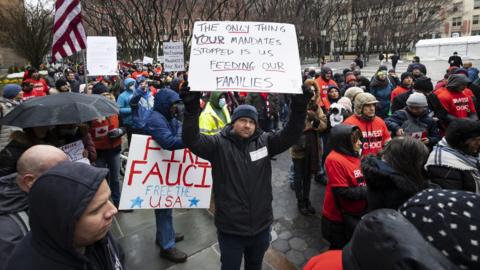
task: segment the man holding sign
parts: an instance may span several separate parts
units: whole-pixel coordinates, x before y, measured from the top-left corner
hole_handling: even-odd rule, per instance
[[[231,122],[218,134],[211,136],[199,134],[200,92],[187,92],[183,98],[186,111],[182,128],[189,131],[182,134],[183,142],[193,153],[210,162],[212,167],[213,189],[216,204],[215,221],[218,232],[218,238],[221,254],[222,269],[239,269],[242,261],[245,256],[245,269],[261,269],[264,254],[269,247],[270,239],[270,228],[273,220],[272,201],[272,189],[271,182],[272,170],[270,161],[272,157],[285,151],[299,138],[303,131],[306,114],[306,105],[313,95],[313,90],[303,86],[303,95],[293,95],[290,118],[285,128],[278,132],[264,132],[258,128],[258,115],[256,109],[249,105],[242,105],[236,108],[232,116]]]

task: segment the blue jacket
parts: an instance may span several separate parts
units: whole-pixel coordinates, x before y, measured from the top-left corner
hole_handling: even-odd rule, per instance
[[[163,149],[172,150],[185,148],[182,139],[182,123],[172,116],[170,112],[170,109],[173,104],[182,101],[177,93],[171,89],[165,88],[158,92],[155,97],[153,111],[149,116],[145,128],[145,132],[153,138]]]
[[[133,91],[128,88],[128,85],[133,82],[134,84],[135,82],[136,81],[130,78],[128,78],[124,80],[125,89],[119,96],[117,100],[117,103],[119,107],[119,113],[121,120],[121,124],[127,126],[131,126],[132,124],[132,110],[130,105],[130,101],[133,95]]]
[[[473,82],[474,82],[479,79],[478,73],[479,75],[479,70],[477,68],[471,67],[472,68],[468,68],[467,73],[468,71],[468,77],[472,83]]]

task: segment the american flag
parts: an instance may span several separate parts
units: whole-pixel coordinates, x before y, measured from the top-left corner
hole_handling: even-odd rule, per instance
[[[55,16],[53,32],[52,59],[54,62],[71,55],[81,50],[86,48],[86,37],[82,22],[81,7],[80,0],[57,0],[55,4]]]

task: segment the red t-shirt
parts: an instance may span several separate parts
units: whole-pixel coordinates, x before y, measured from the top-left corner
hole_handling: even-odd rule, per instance
[[[333,193],[331,188],[340,187],[350,187],[365,186],[366,184],[363,177],[360,158],[341,154],[334,150],[326,157],[325,165],[326,173],[328,177],[322,214],[329,220],[336,222],[343,222],[343,216],[337,207]],[[338,197],[338,202],[344,211],[350,213],[360,213],[367,207],[367,202],[365,199],[353,201],[351,200],[344,200]]]
[[[405,88],[399,85],[400,86],[398,86],[392,91],[391,96],[391,102],[393,102],[393,99],[397,96],[404,93],[408,92],[409,89],[407,88]]]
[[[342,270],[343,268],[342,257],[342,250],[329,250],[319,255],[312,257],[307,263],[304,267],[303,270]]]
[[[23,97],[25,99],[27,99],[33,97],[38,97],[47,95],[49,89],[47,84],[45,80],[41,78],[39,80],[35,80],[32,78],[25,80],[26,84],[27,83],[33,84],[33,88],[31,92],[27,93],[24,92]]]
[[[338,87],[336,82],[335,81],[331,79],[327,81],[323,80],[323,79],[321,76],[317,78],[316,81],[318,85],[321,97],[321,98],[325,98],[327,97],[328,89],[329,85],[334,85]]]
[[[451,115],[460,118],[467,118],[470,113],[476,112],[474,104],[472,98],[473,94],[470,89],[466,89],[461,92],[450,91],[446,88],[442,88],[434,91],[442,105],[447,111]]]
[[[362,157],[371,154],[376,155],[382,150],[384,146],[391,138],[390,133],[383,119],[376,116],[373,120],[368,122],[355,115],[352,115],[344,121],[344,124],[348,124],[358,126],[362,132],[363,137],[362,142]]]

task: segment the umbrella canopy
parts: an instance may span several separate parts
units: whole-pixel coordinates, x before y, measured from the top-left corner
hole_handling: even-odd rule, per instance
[[[76,93],[60,93],[58,94],[41,97],[33,98],[24,102],[16,107],[4,117],[0,119],[0,125],[7,125],[25,128],[29,127],[48,126],[67,124],[76,124],[86,122],[103,117],[110,116],[118,113],[118,107],[115,103],[100,95],[88,95]]]

